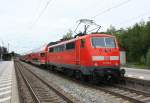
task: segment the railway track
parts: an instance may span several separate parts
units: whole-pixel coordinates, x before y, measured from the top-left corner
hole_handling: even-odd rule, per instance
[[[99,89],[103,91],[111,94],[122,98],[126,100],[128,100],[134,103],[150,103],[150,94],[148,94],[144,92],[128,88],[123,86],[113,85],[108,85],[110,86],[106,85],[103,85],[99,86],[93,86],[94,88]]]
[[[129,87],[127,85],[121,84],[107,83],[109,82],[105,83],[107,82],[101,82],[98,84],[90,84],[86,82],[81,82],[82,84],[93,88],[98,89],[105,92],[109,93],[118,97],[120,97],[126,100],[128,100],[134,103],[150,103],[150,93],[148,93],[144,91],[137,90]],[[74,79],[72,80],[78,83],[78,81]]]
[[[73,78],[69,78],[66,76],[58,73],[54,73],[57,75],[62,77],[63,78],[67,79],[76,83],[82,85],[86,87],[95,88],[95,89],[103,91],[111,94],[124,99],[127,100],[128,100],[134,103],[150,103],[150,93],[144,92],[146,91],[142,91],[135,89],[131,88],[126,85],[116,84],[111,84],[101,83],[100,85],[96,84],[97,85],[86,82],[84,82],[77,80]]]
[[[103,82],[101,82],[98,84],[91,84],[86,82],[82,82],[75,79],[72,79],[74,82],[83,84],[85,86],[91,87],[96,89],[99,90],[103,91],[116,96],[119,97],[124,98],[122,99],[128,100],[134,103],[150,103],[150,93],[148,93],[144,91],[137,90],[129,87],[127,85],[121,84],[115,84]]]
[[[109,83],[101,82],[101,84],[96,84],[80,81],[73,78],[64,77],[66,78],[75,82],[83,85],[86,86],[97,89],[98,90],[100,90],[111,94],[124,99],[127,100],[128,100],[134,103],[150,103],[150,93],[148,93],[144,91],[142,91],[128,87],[127,85],[121,84],[113,84]],[[63,76],[65,75],[61,75],[57,74],[60,76],[65,77]]]
[[[116,96],[122,98],[126,100],[128,100],[134,103],[150,103],[150,93],[148,93],[144,91],[137,90],[126,86],[126,85],[117,84],[113,84],[109,83],[101,82],[101,84],[92,84],[87,82],[79,81],[73,78],[73,80],[71,77],[71,80],[75,81],[74,82],[82,84],[82,85],[97,89],[98,90],[100,90]]]
[[[67,95],[69,94],[62,93],[58,88],[58,90],[50,84],[45,81],[45,80],[41,78],[31,71],[18,61],[15,61],[15,66],[18,72],[19,73],[20,73],[27,86],[28,87],[31,94],[34,102],[37,103],[78,103],[76,102],[81,103],[80,101],[73,98],[70,98],[72,97]]]

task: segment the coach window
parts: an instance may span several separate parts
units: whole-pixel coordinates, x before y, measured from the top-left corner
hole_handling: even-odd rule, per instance
[[[75,42],[69,42],[71,43],[67,43],[66,46],[66,50],[73,49],[75,48]]]
[[[85,39],[81,39],[80,47],[83,48],[84,48],[85,43]]]
[[[55,47],[54,48],[54,52],[58,52],[58,46],[57,46]]]
[[[54,52],[59,52],[59,46],[58,46],[54,47],[53,53]]]
[[[49,52],[53,52],[55,50],[53,48],[49,48]]]
[[[38,58],[34,58],[31,60],[35,61],[38,61]]]
[[[60,50],[60,52],[64,51],[65,48],[64,45],[60,45],[59,49],[60,48],[59,52]]]
[[[45,53],[40,53],[41,57],[45,57]]]

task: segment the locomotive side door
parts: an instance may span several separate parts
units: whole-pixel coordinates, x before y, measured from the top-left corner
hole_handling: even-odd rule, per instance
[[[80,39],[77,39],[76,42],[76,49],[75,53],[76,57],[75,59],[76,65],[80,65]]]

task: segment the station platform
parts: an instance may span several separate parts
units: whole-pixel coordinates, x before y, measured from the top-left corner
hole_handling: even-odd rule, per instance
[[[124,70],[125,68],[126,72],[125,76],[127,77],[138,78],[139,79],[150,80],[150,70],[146,69],[148,70],[144,69],[131,68],[123,67]]]
[[[19,98],[17,84],[15,71],[14,66],[14,62],[12,61],[0,61],[0,103],[19,103]]]

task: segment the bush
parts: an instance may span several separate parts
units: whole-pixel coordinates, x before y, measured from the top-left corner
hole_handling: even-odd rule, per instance
[[[149,66],[150,68],[150,47],[147,53],[146,62],[147,66]]]

